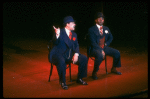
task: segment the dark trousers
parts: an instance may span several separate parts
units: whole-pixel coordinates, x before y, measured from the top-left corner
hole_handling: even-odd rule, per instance
[[[52,57],[52,61],[54,65],[56,65],[59,77],[60,77],[61,82],[66,82],[66,77],[65,79],[66,71],[66,64],[73,61],[71,61],[72,59],[73,58],[68,59],[64,57],[62,56],[64,55],[53,55]],[[86,56],[81,54],[79,54],[78,61],[74,64],[78,65],[78,73],[77,78],[80,79],[81,78],[82,80],[83,77],[87,77],[87,66],[88,60]]]
[[[107,55],[113,57],[113,67],[121,67],[120,53],[119,51],[113,48],[109,47],[106,47],[102,50],[104,50],[106,56]],[[91,51],[91,56],[95,57],[94,68],[93,72],[97,72],[99,69],[99,67],[101,63],[104,59],[103,60],[102,52],[98,50],[93,49],[92,53]]]

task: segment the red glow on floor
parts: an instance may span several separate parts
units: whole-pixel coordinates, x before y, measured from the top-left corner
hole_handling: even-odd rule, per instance
[[[32,50],[36,50],[37,51],[31,53],[29,52],[21,54],[16,54],[16,51],[13,49],[4,47],[3,54],[3,97],[8,98],[15,98],[20,97],[27,98],[31,97],[46,98],[57,98],[61,97],[61,98],[65,97],[72,98],[70,97],[77,98],[93,98],[98,97],[103,98],[112,97],[131,94],[136,93],[142,90],[148,90],[148,53],[146,52],[142,52],[138,54],[136,53],[128,53],[132,51],[127,52],[123,51],[126,49],[124,48],[120,48],[124,50],[120,50],[121,52],[121,61],[122,67],[117,69],[118,71],[122,72],[122,75],[118,75],[112,74],[110,72],[112,65],[113,60],[112,57],[107,56],[107,66],[108,74],[106,74],[105,67],[105,61],[103,61],[99,68],[101,68],[100,69],[97,74],[98,76],[98,80],[93,80],[91,77],[93,69],[94,61],[90,59],[89,58],[88,65],[88,77],[83,79],[88,82],[88,85],[86,86],[81,85],[77,84],[75,80],[76,80],[78,71],[78,66],[73,64],[71,65],[72,77],[73,82],[69,82],[69,69],[66,70],[66,82],[69,88],[68,90],[63,90],[59,84],[58,74],[55,66],[54,65],[53,72],[51,78],[51,82],[48,82],[48,79],[50,71],[50,64],[48,61],[47,57],[48,51],[46,47],[46,41],[39,40],[37,45],[36,41],[21,40],[14,46],[17,46],[23,49],[28,49],[28,46],[31,45],[31,41],[33,46],[32,45]],[[80,49],[80,52],[86,55],[86,49]],[[26,45],[24,46],[21,45]]]

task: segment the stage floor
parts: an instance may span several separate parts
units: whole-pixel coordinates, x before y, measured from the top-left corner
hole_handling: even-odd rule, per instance
[[[105,62],[103,61],[99,68],[98,75],[98,80],[93,80],[91,77],[93,69],[94,61],[89,58],[88,65],[88,77],[83,79],[89,84],[86,86],[77,84],[75,80],[76,80],[78,71],[78,66],[73,64],[71,65],[72,77],[72,82],[69,81],[69,69],[66,70],[66,82],[69,88],[68,90],[63,90],[59,83],[58,75],[55,65],[53,69],[53,73],[51,78],[51,82],[48,82],[49,75],[50,71],[50,64],[48,60],[48,52],[47,45],[48,41],[44,40],[36,39],[11,39],[5,40],[4,38],[3,45],[3,97],[6,98],[36,98],[34,97],[41,98],[57,98],[61,97],[70,98],[99,98],[122,97],[139,97],[143,98],[148,97],[148,49],[146,48],[143,49],[132,46],[123,46],[123,45],[116,47],[112,46],[120,51],[121,57],[121,61],[122,67],[117,69],[119,71],[123,73],[120,75],[110,74],[110,70],[112,66],[113,58],[108,56],[107,59],[107,64],[108,74],[106,74],[105,67]],[[80,53],[86,55],[86,48],[80,45]]]

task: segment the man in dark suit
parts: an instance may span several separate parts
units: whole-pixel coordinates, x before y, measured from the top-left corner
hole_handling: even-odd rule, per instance
[[[108,27],[104,26],[103,27],[104,20],[104,16],[102,12],[98,12],[95,16],[95,19],[96,25],[95,25],[90,28],[89,28],[88,32],[88,36],[90,41],[90,49],[91,47],[89,54],[94,57],[95,57],[94,69],[92,73],[92,78],[96,80],[97,78],[98,80],[97,73],[99,69],[99,67],[105,56],[105,54],[113,57],[113,65],[111,71],[111,73],[115,73],[116,74],[121,75],[121,72],[119,72],[115,69],[118,67],[121,67],[120,54],[121,53],[117,50],[113,48],[109,47],[109,46],[113,39],[113,37],[111,33],[111,32]]]
[[[88,60],[86,56],[81,54],[80,54],[79,50],[79,46],[77,38],[77,34],[72,30],[75,30],[75,24],[76,26],[74,19],[73,20],[72,16],[68,16],[66,17],[65,17],[63,21],[64,21],[64,25],[65,25],[63,29],[57,28],[53,26],[53,27],[55,30],[55,35],[53,37],[53,43],[54,47],[52,49],[50,53],[50,62],[51,62],[56,65],[58,73],[58,74],[60,78],[61,85],[63,89],[68,89],[68,86],[66,85],[66,81],[65,77],[66,73],[66,64],[71,62],[78,65],[78,73],[77,80],[76,82],[81,84],[83,85],[87,85],[87,83],[81,79],[84,77],[87,77],[87,66]]]

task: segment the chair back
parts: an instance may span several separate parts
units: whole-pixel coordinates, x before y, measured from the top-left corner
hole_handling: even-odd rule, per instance
[[[87,56],[90,57],[91,46],[89,38],[89,36],[90,35],[86,34],[85,38],[87,46]]]
[[[86,34],[85,38],[87,46],[87,57],[93,59],[91,60],[95,60],[95,58],[91,56],[91,53],[90,55],[92,47],[90,41],[89,36],[90,35]]]
[[[52,40],[50,40],[47,45],[48,51],[49,51],[48,55],[48,59],[50,63],[50,52],[53,47],[53,43]]]
[[[47,47],[49,51],[50,52],[53,46],[53,44],[52,40],[50,40],[47,45]]]

